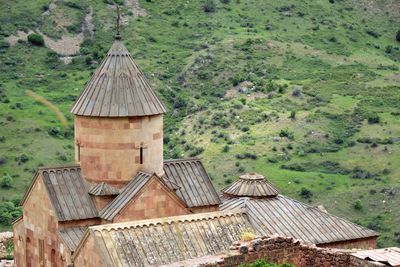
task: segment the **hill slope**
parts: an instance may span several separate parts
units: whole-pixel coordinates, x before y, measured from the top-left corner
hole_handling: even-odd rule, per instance
[[[245,171],[256,171],[265,175],[280,188],[281,192],[316,205],[322,205],[330,212],[347,218],[381,232],[380,245],[400,245],[400,166],[400,63],[400,43],[395,40],[400,20],[399,5],[394,1],[317,0],[259,1],[252,0],[190,1],[127,1],[122,8],[123,38],[126,45],[155,86],[169,108],[165,121],[165,157],[202,157],[217,186],[221,188]],[[0,223],[4,229],[19,212],[15,205],[24,193],[38,166],[60,164],[72,161],[73,125],[69,109],[113,41],[116,8],[107,1],[82,1],[17,0],[1,1],[0,20],[0,169],[5,178],[1,189]],[[28,95],[25,90],[31,90],[60,108],[69,122],[65,128],[51,110]],[[30,31],[40,32],[48,47],[34,45],[24,40]],[[63,44],[68,44],[71,49],[63,50]],[[7,180],[11,180],[11,188],[7,187]]]

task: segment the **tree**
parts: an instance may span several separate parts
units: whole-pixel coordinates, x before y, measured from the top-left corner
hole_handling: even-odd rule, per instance
[[[38,46],[43,46],[44,44],[44,40],[42,35],[35,33],[33,33],[28,35],[28,41],[32,44]]]
[[[400,41],[400,29],[398,32],[397,30],[396,39],[399,43]]]

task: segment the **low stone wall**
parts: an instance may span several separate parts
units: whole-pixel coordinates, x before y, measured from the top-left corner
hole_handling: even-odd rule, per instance
[[[0,234],[0,259],[4,259],[7,255],[7,250],[6,250],[8,242],[13,242],[13,233],[11,232],[3,232],[1,233]]]
[[[343,267],[374,267],[382,265],[358,259],[350,255],[350,251],[342,251],[333,249],[319,248],[314,245],[309,245],[297,240],[293,240],[293,238],[279,237],[263,237],[247,242],[237,242],[232,245],[229,252],[221,255],[217,258],[210,259],[209,262],[199,264],[196,266],[207,267],[235,267],[245,263],[251,263],[260,259],[264,259],[269,262],[274,263],[289,263],[299,267],[318,267],[322,266]]]

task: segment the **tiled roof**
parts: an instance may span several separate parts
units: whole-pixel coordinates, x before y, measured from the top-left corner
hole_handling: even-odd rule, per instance
[[[59,235],[64,242],[64,243],[68,248],[71,252],[74,252],[80,242],[84,236],[85,232],[86,231],[88,227],[69,227],[71,228],[66,228],[62,229],[59,231]]]
[[[242,231],[250,227],[243,209],[229,212],[215,212],[147,220],[105,225],[90,227],[89,232],[95,239],[106,266],[157,266],[218,253],[227,250],[232,243],[240,239]]]
[[[245,196],[261,198],[265,198],[276,197],[279,193],[277,189],[268,181],[262,175],[254,173],[246,173],[248,174],[241,175],[237,181],[223,190],[224,194],[232,196]]]
[[[274,198],[257,199],[244,197],[228,199],[220,206],[221,210],[229,210],[239,208],[245,208],[250,221],[260,235],[271,235],[276,234],[284,236],[290,236],[311,243],[318,244],[322,244],[377,236],[377,233],[369,229],[357,225],[339,217],[323,212],[318,209],[281,195]]]
[[[103,182],[102,182],[95,185],[89,190],[89,194],[96,196],[111,196],[118,195],[120,192],[120,190],[116,188],[115,188],[108,184]]]
[[[154,174],[150,174],[145,172],[139,172],[120,192],[120,194],[103,209],[100,213],[100,217],[106,220],[111,221],[141,190],[150,180],[153,176],[157,179],[169,189],[167,190],[175,190],[176,186],[175,184],[170,182],[163,178],[160,178]],[[177,198],[178,201],[183,201],[178,198]]]
[[[220,199],[203,165],[199,159],[176,159],[172,160],[168,160],[164,161],[164,170],[166,178],[181,187],[175,193],[186,203],[188,207],[197,207],[213,205],[217,205],[221,203]]]
[[[116,39],[106,57],[96,71],[75,103],[71,111],[74,115],[105,117],[147,116],[148,115],[162,114],[167,111],[151,87],[145,76],[133,60],[128,51],[120,40]]]
[[[371,250],[365,250],[359,251],[352,253],[352,255],[360,259],[366,260],[374,262],[381,263],[386,266],[400,266],[400,248],[394,247],[390,247],[392,248],[375,249]]]
[[[74,167],[42,168],[38,172],[42,175],[45,186],[48,192],[49,197],[59,221],[64,221],[85,219],[98,217],[98,213],[94,202],[88,193],[88,189],[84,180],[81,175],[81,171],[80,167],[76,166]]]

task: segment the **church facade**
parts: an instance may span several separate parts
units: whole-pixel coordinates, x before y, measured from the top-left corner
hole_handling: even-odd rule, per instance
[[[231,243],[240,239],[242,230],[250,230],[259,235],[278,235],[290,236],[323,247],[372,248],[376,246],[377,233],[279,194],[278,190],[262,176],[251,173],[240,177],[239,180],[219,193],[214,187],[200,159],[185,159],[163,160],[163,114],[167,111],[143,73],[132,58],[118,36],[107,55],[93,75],[71,110],[74,115],[75,129],[75,161],[73,165],[38,169],[22,201],[23,215],[13,223],[15,264],[19,267],[32,266],[158,266],[193,258],[216,254],[229,248]]]

